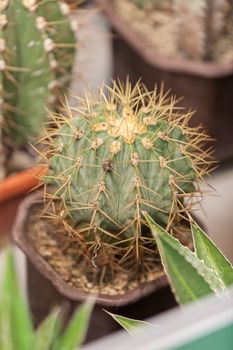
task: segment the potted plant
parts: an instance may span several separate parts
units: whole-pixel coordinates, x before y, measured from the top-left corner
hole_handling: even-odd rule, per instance
[[[120,344],[125,349],[137,348],[142,350],[145,346],[149,349],[153,349],[156,343],[156,349],[180,350],[185,349],[200,349],[211,350],[214,345],[217,350],[220,344],[227,350],[231,349],[233,320],[232,314],[233,282],[233,267],[216,245],[210,239],[202,229],[190,218],[191,229],[194,246],[194,253],[185,247],[175,238],[154,222],[152,218],[145,211],[144,215],[156,240],[164,267],[176,298],[183,307],[150,319],[150,323],[125,318],[118,315],[110,314],[114,319],[122,325],[134,338],[130,338],[122,333],[93,343],[85,347],[85,350],[93,350],[109,348],[118,349]],[[210,294],[216,294],[211,296],[207,298]],[[143,326],[144,330],[138,328]]]
[[[95,0],[96,4],[102,9],[110,21],[115,34],[113,42],[114,54],[114,76],[124,79],[128,74],[132,82],[136,82],[140,77],[149,89],[153,88],[154,82],[165,82],[165,86],[169,86],[172,92],[179,96],[184,96],[182,106],[196,110],[196,115],[192,120],[193,126],[202,123],[208,130],[209,134],[216,139],[215,147],[217,158],[222,160],[232,155],[233,150],[231,137],[233,125],[232,120],[232,108],[231,97],[233,86],[232,28],[232,2],[225,0],[217,0],[213,1],[203,0],[188,1],[184,0],[169,0],[165,1],[155,0],[138,1],[134,0]]]
[[[0,218],[1,224],[0,231],[6,233],[10,231],[15,211],[22,196],[38,184],[37,176],[43,169],[39,168],[31,169],[20,173],[20,170],[32,167],[35,162],[35,156],[28,151],[28,142],[32,142],[40,132],[42,124],[48,117],[47,107],[53,110],[58,107],[58,102],[69,82],[75,47],[75,40],[68,17],[69,8],[66,3],[53,0],[43,2],[24,0],[3,0],[0,6],[0,79],[1,83],[0,100],[0,121],[1,125],[0,142]]]
[[[167,285],[158,250],[143,214],[145,210],[161,225],[188,247],[192,248],[191,233],[189,226],[189,211],[202,194],[197,183],[209,172],[211,164],[211,150],[202,150],[202,144],[210,138],[199,128],[189,128],[188,122],[192,114],[185,112],[176,106],[175,99],[162,91],[155,90],[150,92],[142,85],[136,84],[133,88],[128,80],[125,85],[121,83],[114,83],[112,88],[105,87],[107,94],[102,89],[96,98],[87,96],[80,100],[76,107],[66,105],[64,114],[54,115],[52,123],[57,125],[56,130],[47,128],[47,137],[43,137],[45,166],[49,169],[42,180],[44,184],[44,198],[39,194],[34,194],[25,199],[20,207],[14,229],[14,239],[29,258],[28,269],[29,300],[37,322],[45,315],[54,303],[67,302],[71,310],[88,295],[95,295],[97,304],[93,313],[90,340],[117,328],[102,311],[100,306],[104,306],[111,310],[131,318],[145,317],[175,305],[175,301],[168,289],[158,289]]]

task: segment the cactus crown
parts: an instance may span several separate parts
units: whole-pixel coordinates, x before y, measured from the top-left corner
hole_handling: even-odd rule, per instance
[[[154,241],[147,228],[142,215],[142,210],[146,211],[161,225],[174,234],[178,235],[180,223],[185,218],[193,203],[200,195],[200,190],[193,184],[199,181],[209,171],[211,150],[202,151],[202,143],[210,138],[198,128],[191,128],[187,125],[192,113],[186,113],[176,106],[176,99],[157,89],[150,93],[141,83],[133,87],[127,82],[126,84],[114,83],[113,88],[105,87],[107,94],[101,89],[99,97],[93,99],[88,96],[78,101],[77,107],[64,106],[64,114],[52,115],[53,123],[57,126],[56,130],[47,128],[47,134],[41,141],[47,146],[43,155],[49,170],[44,179],[46,184],[44,216],[52,219],[61,226],[63,234],[79,243],[81,248],[76,251],[100,271],[103,267],[111,272],[122,269],[130,273],[142,267],[152,268],[155,264]],[[189,198],[189,204],[185,203],[185,198]]]
[[[8,141],[14,140],[14,143],[23,144],[31,137],[38,134],[41,129],[41,123],[46,120],[47,114],[45,107],[50,105],[50,109],[55,104],[60,91],[69,81],[73,58],[75,41],[67,15],[70,8],[65,3],[55,0],[1,0],[0,7],[0,117],[4,122],[4,131],[9,134]]]

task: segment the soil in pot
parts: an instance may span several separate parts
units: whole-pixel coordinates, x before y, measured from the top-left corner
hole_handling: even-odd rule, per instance
[[[87,341],[93,340],[118,329],[118,325],[101,309],[104,308],[112,312],[134,318],[143,319],[168,309],[176,305],[175,300],[168,286],[157,251],[154,252],[154,261],[150,271],[141,270],[134,275],[126,274],[121,271],[113,277],[107,278],[100,273],[96,273],[96,267],[92,264],[92,269],[88,268],[87,261],[82,259],[78,253],[80,248],[75,240],[68,240],[60,228],[59,223],[55,225],[51,220],[41,216],[42,204],[37,202],[40,196],[34,194],[28,197],[24,202],[31,201],[30,205],[24,212],[23,224],[20,228],[17,220],[14,232],[14,236],[17,242],[29,257],[27,265],[28,273],[29,301],[36,326],[56,304],[65,305],[66,315],[66,321],[68,321],[74,310],[82,301],[90,295],[97,295],[97,304],[94,309]],[[181,239],[184,244],[189,245],[191,240],[185,234]],[[22,217],[22,209],[26,205],[22,202],[18,218]]]
[[[135,268],[135,273],[121,269],[117,270],[113,273],[107,269],[104,263],[104,257],[101,257],[103,261],[100,269],[95,262],[95,248],[93,251],[93,256],[90,262],[84,258],[83,254],[79,254],[80,248],[80,241],[73,239],[64,232],[64,226],[55,223],[50,218],[46,219],[47,214],[43,216],[43,211],[42,206],[38,205],[33,208],[33,210],[28,220],[26,229],[27,237],[39,253],[67,284],[73,288],[81,289],[88,294],[91,293],[108,295],[109,296],[120,296],[139,287],[141,285],[158,279],[164,276],[164,272],[157,249],[148,256],[148,262],[141,267]],[[183,244],[189,245],[190,241],[185,234],[182,236],[179,231],[179,238]]]
[[[108,306],[104,303],[100,303],[96,304],[93,310],[85,343],[89,342],[107,335],[122,328],[103,310],[105,310],[117,314],[137,319],[144,319],[156,314],[166,311],[177,305],[173,295],[167,283],[165,282],[153,292],[141,299],[133,302],[124,306]],[[45,278],[43,274],[41,274],[31,261],[27,258],[27,283],[30,309],[33,317],[34,325],[38,326],[54,307],[58,305],[63,306],[64,326],[66,325],[75,310],[81,303],[81,301],[74,300],[65,296],[56,289],[49,279]]]

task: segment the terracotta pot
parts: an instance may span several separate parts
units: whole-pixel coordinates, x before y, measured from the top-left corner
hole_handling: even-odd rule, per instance
[[[9,176],[7,178],[0,181],[0,236],[9,236],[14,222],[14,218],[19,204],[28,192],[37,187],[39,183],[39,178],[46,172],[45,167],[41,166],[36,166],[36,167],[28,169],[24,171],[20,172],[15,175]]]
[[[46,316],[53,306],[58,305],[66,305],[66,320],[68,320],[73,311],[81,302],[89,297],[93,297],[96,301],[96,305],[93,312],[87,340],[89,341],[100,337],[118,329],[120,327],[101,309],[104,308],[112,312],[134,318],[143,319],[170,308],[176,305],[174,298],[168,286],[167,278],[164,274],[153,282],[143,284],[139,287],[120,296],[111,296],[102,294],[96,295],[89,295],[82,290],[75,289],[67,284],[37,251],[27,237],[27,226],[28,218],[33,207],[38,204],[39,193],[28,196],[21,204],[18,211],[18,215],[13,230],[13,237],[18,246],[23,250],[27,257],[28,288],[29,302],[33,314],[35,326]]]
[[[201,123],[207,128],[209,133],[216,141],[214,144],[217,158],[222,159],[229,157],[233,155],[233,144],[232,140],[233,126],[233,105],[232,101],[233,91],[233,63],[221,63],[194,61],[182,59],[171,59],[159,56],[147,43],[145,38],[130,28],[130,24],[125,22],[119,15],[115,9],[112,0],[95,0],[96,4],[100,7],[108,18],[115,34],[113,42],[114,58],[114,78],[118,77],[124,81],[128,75],[133,84],[141,77],[143,82],[149,89],[153,89],[155,84],[165,83],[165,89],[171,89],[172,93],[179,97],[185,96],[179,105],[196,110],[195,116],[192,120],[193,126]]]

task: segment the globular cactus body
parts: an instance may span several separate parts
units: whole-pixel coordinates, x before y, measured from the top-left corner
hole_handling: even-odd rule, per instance
[[[0,73],[1,91],[0,89],[1,102],[0,107],[2,116],[4,119],[4,128],[10,136],[8,139],[13,139],[14,143],[23,144],[30,139],[40,131],[42,122],[46,120],[47,115],[46,106],[54,106],[57,97],[69,80],[69,75],[71,70],[75,43],[73,35],[68,18],[62,13],[62,9],[68,9],[67,5],[54,0],[49,1],[23,0],[2,0],[0,6]]]
[[[193,183],[202,176],[208,166],[204,157],[208,157],[208,152],[201,152],[200,145],[208,136],[186,126],[191,114],[180,114],[173,99],[168,98],[166,94],[149,93],[145,88],[137,85],[133,90],[128,82],[125,88],[115,85],[107,97],[102,93],[98,100],[94,102],[84,98],[83,107],[71,109],[67,106],[67,115],[54,117],[57,124],[57,132],[48,133],[45,143],[49,144],[45,155],[49,171],[45,179],[53,187],[45,194],[48,201],[47,208],[51,217],[63,223],[67,233],[75,237],[88,255],[96,265],[101,264],[101,255],[104,251],[113,270],[118,267],[133,268],[153,260],[153,239],[145,228],[142,211],[146,211],[160,224],[171,230],[184,217],[188,208],[184,206],[184,198],[195,197],[198,192]],[[52,205],[53,213],[48,208]]]

